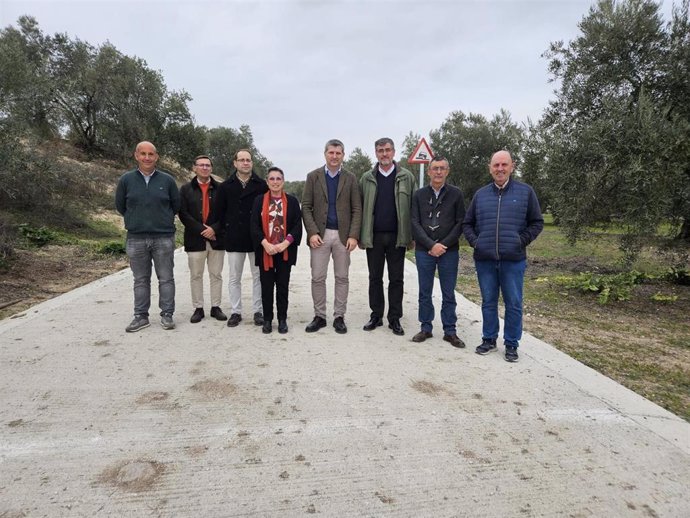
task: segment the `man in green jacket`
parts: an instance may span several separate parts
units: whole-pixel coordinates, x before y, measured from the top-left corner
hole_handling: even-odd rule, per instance
[[[127,232],[126,249],[134,279],[134,319],[126,328],[126,332],[135,332],[149,326],[149,311],[150,303],[152,262],[155,269],[159,284],[159,301],[161,325],[165,330],[174,329],[173,315],[175,308],[175,284],[173,272],[174,267],[175,233],[176,229],[174,219],[180,208],[180,195],[174,179],[168,174],[155,168],[159,157],[155,147],[151,142],[143,141],[136,146],[134,155],[139,167],[122,175],[116,189],[115,202],[117,211],[123,215]]]
[[[395,335],[405,335],[401,324],[404,281],[404,271],[405,251],[412,243],[410,216],[411,198],[416,189],[416,183],[414,175],[394,161],[395,150],[393,140],[385,137],[375,141],[375,153],[378,161],[372,170],[365,173],[360,180],[360,190],[362,198],[362,221],[359,246],[366,250],[369,275],[369,303],[371,311],[370,320],[362,327],[367,332],[383,325],[382,321],[385,304],[383,285],[384,262],[388,266],[388,326]]]

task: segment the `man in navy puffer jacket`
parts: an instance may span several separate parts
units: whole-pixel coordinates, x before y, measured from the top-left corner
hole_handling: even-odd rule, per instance
[[[498,151],[492,156],[489,168],[493,181],[476,192],[463,220],[463,234],[474,251],[473,255],[482,298],[482,314],[483,318],[482,343],[475,349],[478,354],[486,354],[495,349],[499,331],[498,306],[499,288],[502,293],[505,307],[504,331],[505,359],[511,362],[519,360],[517,350],[522,333],[522,300],[523,282],[526,265],[526,248],[543,230],[543,219],[535,191],[528,185],[510,178],[515,166],[509,151]]]

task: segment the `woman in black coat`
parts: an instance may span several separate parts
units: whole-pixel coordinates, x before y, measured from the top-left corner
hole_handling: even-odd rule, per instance
[[[272,332],[273,309],[275,292],[279,333],[288,333],[287,318],[288,292],[291,269],[297,258],[297,249],[302,239],[302,212],[297,198],[284,192],[284,173],[279,167],[272,167],[267,171],[266,180],[269,190],[264,194],[256,197],[252,211],[250,230],[255,251],[255,264],[259,267],[261,286],[264,324],[262,330],[266,334]]]

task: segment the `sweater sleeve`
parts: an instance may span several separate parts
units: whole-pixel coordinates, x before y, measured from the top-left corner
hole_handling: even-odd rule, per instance
[[[117,185],[115,197],[115,205],[116,209],[120,214],[124,216],[126,211],[126,190],[125,179],[124,174],[120,179]]]

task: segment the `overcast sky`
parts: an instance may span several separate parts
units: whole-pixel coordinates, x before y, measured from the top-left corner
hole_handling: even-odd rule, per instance
[[[164,1],[98,0],[78,1],[56,0],[0,0],[0,26],[14,25],[21,14],[34,15],[44,33],[64,32],[95,45],[109,41],[121,52],[143,58],[151,68],[161,71],[169,90],[186,90],[193,98],[190,107],[198,125],[236,127],[249,124],[258,150],[286,171],[286,180],[303,179],[307,172],[323,164],[323,144],[330,138],[340,138],[346,146],[346,155],[359,146],[373,159],[373,140],[389,135],[400,149],[409,130],[428,137],[429,130],[438,128],[452,111],[474,112],[490,117],[504,107],[516,121],[537,120],[552,96],[553,84],[548,83],[547,62],[541,55],[552,40],[571,40],[578,35],[577,25],[593,3],[586,0],[425,0],[329,0],[319,1],[275,0],[271,1],[229,0]]]

